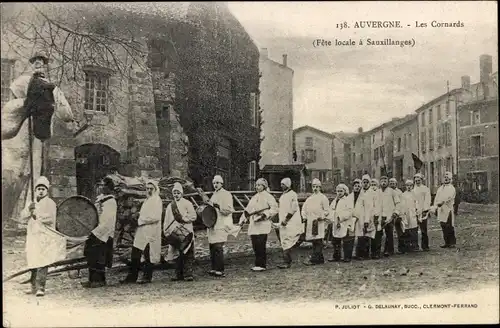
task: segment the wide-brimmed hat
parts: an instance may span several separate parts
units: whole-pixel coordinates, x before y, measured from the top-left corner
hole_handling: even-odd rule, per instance
[[[45,52],[41,51],[38,51],[33,54],[33,55],[29,60],[29,61],[31,64],[37,59],[42,59],[45,65],[46,63],[46,66],[49,62],[49,59]]]

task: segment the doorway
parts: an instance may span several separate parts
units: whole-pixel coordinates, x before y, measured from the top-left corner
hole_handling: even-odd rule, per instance
[[[90,199],[94,199],[97,195],[97,182],[103,178],[108,174],[114,172],[118,169],[120,158],[120,154],[112,148],[103,144],[85,144],[75,148],[76,170],[77,190],[77,194],[84,196]]]

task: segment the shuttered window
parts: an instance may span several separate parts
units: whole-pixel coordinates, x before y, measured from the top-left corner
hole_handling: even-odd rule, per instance
[[[431,125],[431,128],[429,130],[429,151],[435,150],[434,149],[434,139],[433,128]]]
[[[420,134],[421,151],[422,153],[426,153],[426,132],[424,131],[423,130]]]
[[[481,135],[473,135],[475,136],[471,136],[468,140],[468,153],[470,157],[479,157],[484,155],[485,141],[483,136]]]

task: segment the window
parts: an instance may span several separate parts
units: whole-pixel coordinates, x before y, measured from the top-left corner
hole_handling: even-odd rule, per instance
[[[316,150],[310,149],[306,149],[305,152],[305,159],[304,163],[311,163],[316,162]]]
[[[431,107],[429,110],[429,117],[428,121],[430,125],[432,125],[433,119],[433,110]]]
[[[85,82],[85,98],[84,109],[87,110],[102,112],[106,112],[107,108],[109,88],[109,75],[101,72],[95,71],[86,71]]]
[[[398,138],[397,141],[397,152],[400,152],[401,150],[401,138]],[[406,138],[406,133],[405,136]]]
[[[410,177],[413,177],[412,171],[412,167],[410,164],[407,168],[407,178],[410,179],[412,178]]]
[[[425,112],[422,112],[420,116],[421,118],[421,126],[425,126]]]
[[[375,140],[375,135],[372,135],[372,141],[374,144]]]
[[[448,147],[452,145],[451,123],[450,122],[446,122],[444,126],[445,134],[445,147],[446,145]]]
[[[448,100],[445,105],[445,113],[446,117],[449,117],[450,115],[450,103]]]
[[[385,150],[384,146],[380,146],[379,148],[380,158],[383,160],[385,160]]]
[[[480,111],[478,110],[473,110],[471,114],[471,121],[472,125],[475,125],[480,124]]]
[[[420,144],[421,152],[424,153],[426,152],[426,132],[424,131],[423,130],[420,134],[420,140],[421,146]]]
[[[384,139],[384,132],[385,131],[381,130],[381,141],[385,140]]]
[[[12,60],[2,58],[1,61],[1,107],[2,106],[11,99],[11,95],[10,85],[13,80],[13,75],[14,61]]]
[[[338,167],[338,161],[337,157],[334,157],[333,160],[333,167],[336,168]]]
[[[322,182],[326,182],[327,178],[327,172],[323,171],[320,171],[319,174],[319,180]]]
[[[484,141],[481,135],[478,135],[470,137],[469,154],[472,157],[478,157],[483,156],[484,142]]]
[[[360,162],[363,162],[364,159],[363,156],[364,158],[363,154],[360,154]]]
[[[377,162],[379,158],[378,149],[377,147],[375,150],[374,148],[374,161]]]
[[[406,151],[407,147],[407,140],[408,136],[405,132],[403,142],[403,149],[405,149]]]
[[[428,139],[429,137],[429,151],[430,151],[434,150],[434,142],[433,127],[431,126],[429,130],[429,134]]]
[[[250,112],[251,118],[250,116],[251,122],[251,126],[256,127],[259,125],[259,98],[257,94],[252,92],[251,94],[250,92]]]
[[[256,173],[256,161],[250,161],[248,165],[248,171],[249,189],[251,190],[255,189]]]
[[[352,161],[354,165],[356,161],[356,153],[353,153]]]
[[[437,127],[437,147],[438,149],[442,147],[443,143],[443,124],[438,124]]]
[[[313,137],[306,137],[305,140],[305,146],[308,147],[313,147]]]
[[[437,108],[437,119],[439,122],[442,118],[441,111],[441,105],[438,105]]]
[[[225,181],[229,181],[230,175],[231,146],[230,141],[226,138],[222,138],[218,144],[217,143],[216,154],[217,159],[216,168],[217,174],[221,175]]]

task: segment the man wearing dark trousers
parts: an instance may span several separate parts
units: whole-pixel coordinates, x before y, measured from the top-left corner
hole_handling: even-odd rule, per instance
[[[388,187],[388,176],[382,176],[380,180],[380,188],[375,198],[375,211],[379,216],[381,226],[385,234],[384,255],[386,257],[394,254],[394,219],[398,217],[399,211],[400,197],[394,189]]]

